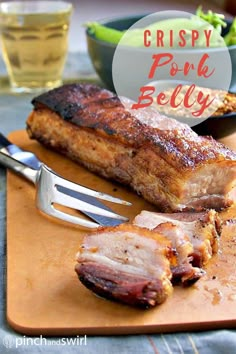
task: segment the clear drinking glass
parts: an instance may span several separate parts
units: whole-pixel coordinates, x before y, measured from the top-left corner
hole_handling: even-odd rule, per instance
[[[0,3],[0,31],[2,46],[3,56],[9,76],[11,88],[13,92],[37,92],[59,86],[62,81],[62,74],[68,49],[68,34],[72,4],[64,1],[39,1],[12,1]]]

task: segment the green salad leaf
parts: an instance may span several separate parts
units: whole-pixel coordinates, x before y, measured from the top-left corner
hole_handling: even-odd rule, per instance
[[[236,45],[236,17],[230,27],[229,31],[224,37],[225,42],[227,46],[229,46]]]
[[[88,30],[89,33],[93,35],[98,39],[109,43],[118,44],[124,33],[124,31],[120,31],[109,27],[107,27],[97,22],[89,22],[84,25]]]
[[[202,6],[199,6],[196,11],[196,15],[210,24],[221,34],[222,32],[222,28],[223,28],[227,27],[227,23],[224,20],[225,16],[223,14],[215,13],[210,10],[204,13],[202,10]]]

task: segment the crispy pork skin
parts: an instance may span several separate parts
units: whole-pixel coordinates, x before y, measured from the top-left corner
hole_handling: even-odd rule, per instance
[[[163,211],[200,211],[208,208],[221,209],[229,206],[236,200],[236,153],[230,150],[210,137],[202,137],[193,132],[190,127],[175,120],[159,114],[155,109],[147,108],[136,110],[131,109],[132,102],[126,99],[124,105],[117,96],[110,92],[93,85],[85,84],[73,84],[63,86],[38,96],[32,101],[34,108],[27,121],[27,130],[30,137],[36,139],[47,146],[64,154],[104,177],[113,179],[130,186],[147,200],[155,204]]]
[[[190,263],[196,267],[201,267],[207,264],[207,263],[211,258],[213,254],[218,252],[219,246],[219,240],[221,229],[221,223],[218,214],[215,210],[209,210],[209,211],[198,213],[179,213],[167,214],[143,211],[135,217],[134,222],[135,225],[157,231],[170,239],[174,248],[177,250],[179,265]]]
[[[170,263],[175,256],[173,255],[170,242],[165,237],[147,229],[132,225],[127,224],[123,224],[116,227],[102,228],[86,236],[85,237],[77,255],[78,264],[76,265],[75,269],[81,282],[89,289],[95,293],[108,299],[112,299],[130,305],[145,308],[152,307],[165,301],[172,291]]]

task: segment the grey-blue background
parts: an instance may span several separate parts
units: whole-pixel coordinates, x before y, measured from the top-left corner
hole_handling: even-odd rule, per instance
[[[236,353],[236,331],[224,329],[215,331],[194,332],[154,335],[110,336],[87,337],[87,346],[59,345],[50,345],[50,340],[55,340],[58,338],[47,338],[49,345],[23,345],[17,348],[15,346],[15,338],[24,339],[21,335],[14,332],[8,325],[6,321],[5,289],[6,257],[6,234],[5,221],[6,219],[5,206],[6,197],[5,170],[0,167],[0,267],[1,271],[0,286],[0,354],[24,353],[28,354],[41,353],[53,354],[60,353],[112,354],[110,353],[119,354],[123,353],[138,354],[199,354],[232,354]],[[31,95],[13,95],[7,94],[3,86],[0,89],[0,122],[0,132],[7,134],[12,131],[25,128],[25,120],[31,110]],[[86,78],[93,79],[94,75],[93,71],[86,55],[81,55],[75,54],[69,57],[65,73],[66,79],[76,77],[81,79]],[[3,345],[6,337],[10,343],[11,348],[7,348]]]

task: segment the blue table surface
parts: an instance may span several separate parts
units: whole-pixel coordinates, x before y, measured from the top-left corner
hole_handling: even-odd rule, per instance
[[[112,353],[151,354],[169,354],[173,353],[186,354],[232,354],[236,353],[236,330],[224,328],[226,329],[211,331],[175,333],[171,334],[154,334],[119,336],[90,336],[86,338],[86,345],[79,345],[78,341],[74,343],[66,344],[59,338],[51,338],[47,337],[40,342],[38,338],[32,338],[32,342],[26,340],[29,338],[15,332],[9,326],[6,320],[5,288],[6,258],[6,225],[5,227],[6,213],[5,205],[6,197],[6,186],[5,169],[0,167],[0,265],[1,269],[0,284],[0,353],[45,353],[49,354],[60,353],[89,353],[108,354]],[[30,101],[33,96],[28,94],[22,95],[14,95],[7,93],[5,89],[0,86],[0,131],[5,134],[15,130],[25,129],[25,120],[32,108]],[[64,76],[71,81],[73,77],[82,80],[89,77],[92,81],[95,77],[91,64],[86,56],[81,54],[74,54],[69,56]]]

